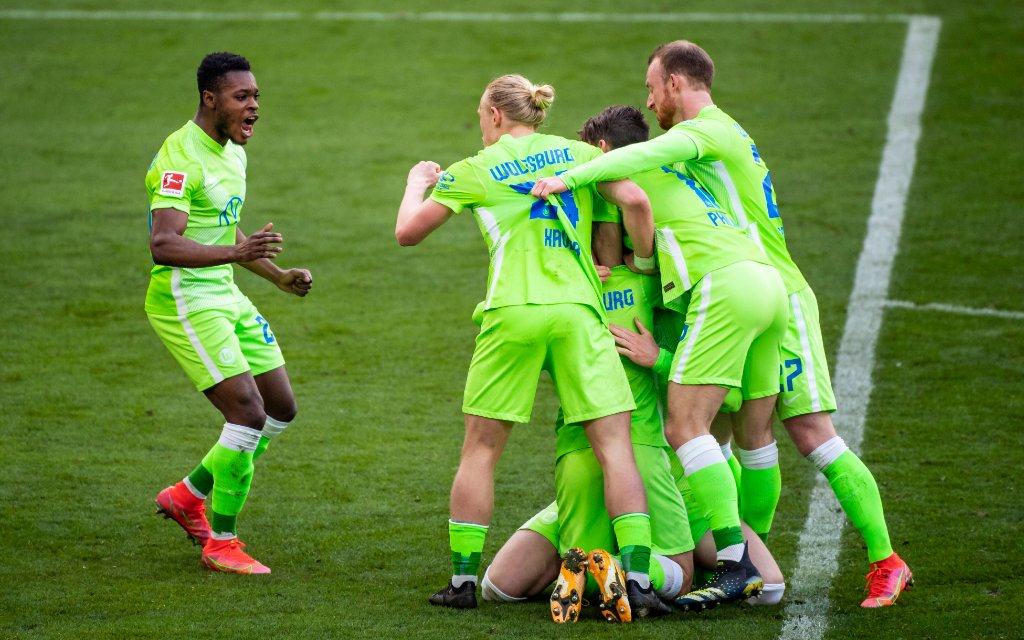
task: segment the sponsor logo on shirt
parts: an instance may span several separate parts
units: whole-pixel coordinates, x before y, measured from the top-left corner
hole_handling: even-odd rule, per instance
[[[161,187],[159,191],[160,195],[179,197],[183,196],[187,177],[186,173],[174,171],[166,171],[162,173],[161,182]]]

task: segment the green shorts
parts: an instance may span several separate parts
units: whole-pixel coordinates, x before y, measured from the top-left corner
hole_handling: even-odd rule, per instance
[[[744,261],[708,273],[694,286],[684,328],[672,364],[671,380],[679,384],[712,385],[740,388],[744,400],[777,395],[780,347],[788,319],[784,284],[775,267],[750,261]]]
[[[617,553],[614,531],[604,503],[603,478],[601,468],[590,448],[562,455],[556,463],[556,501],[538,513],[520,528],[532,530],[547,538],[561,555],[571,547],[579,547],[587,551],[599,548]],[[652,533],[652,552],[666,556],[684,553],[693,549],[693,542],[689,535],[686,510],[671,473],[669,465],[670,449],[643,445],[633,445],[634,454],[647,494]]]
[[[567,423],[582,422],[635,409],[632,395],[612,337],[595,310],[581,304],[564,304],[507,306],[486,311],[467,376],[463,408],[463,413],[501,420],[529,423],[541,370],[549,371]]]
[[[282,366],[285,362],[277,341],[268,324],[248,298],[243,298],[237,302],[223,307],[206,309],[190,313],[183,317],[147,314],[152,327],[198,389],[205,390],[228,378],[250,371],[255,376]]]
[[[788,327],[781,346],[780,392],[775,409],[782,420],[805,414],[821,412],[834,412],[837,407],[831,383],[820,327],[817,300],[810,286],[789,295],[790,310]]]

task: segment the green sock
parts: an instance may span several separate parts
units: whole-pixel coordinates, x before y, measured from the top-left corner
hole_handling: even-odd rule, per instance
[[[762,540],[766,540],[769,533],[781,492],[781,476],[779,464],[766,469],[753,469],[743,468],[742,472],[744,480],[738,493],[739,507],[740,520],[747,523]]]
[[[650,574],[651,534],[650,517],[645,513],[627,513],[616,517],[612,522],[613,527],[620,552],[621,564],[625,573]]]
[[[453,572],[453,576],[474,576],[478,574],[481,557],[488,529],[486,525],[449,520],[448,524]]]
[[[734,545],[743,543],[743,539],[737,507],[737,490],[728,464],[721,462],[708,465],[693,473],[687,474],[687,478],[696,498],[703,509],[718,550]]]
[[[258,459],[266,450],[270,443],[271,439],[265,436],[261,436],[256,448],[253,454],[253,460]]]
[[[205,495],[209,495],[213,489],[214,479],[212,472],[201,462],[187,477],[193,488]]]
[[[237,517],[243,507],[250,488],[253,472],[253,451],[238,451],[217,443],[204,458],[202,465],[211,470],[214,480],[212,491],[212,510],[211,529],[216,533],[235,533]]]
[[[738,494],[738,504],[742,504],[742,497],[741,493],[742,485],[742,468],[739,461],[735,455],[730,455],[726,460],[726,461],[735,480]]]
[[[263,429],[261,432],[259,441],[254,452],[254,460],[259,458],[266,450],[272,439],[281,433],[290,423],[277,420],[277,419],[267,415]]]
[[[877,562],[890,556],[893,552],[885,520],[882,503],[876,481],[870,471],[853,451],[847,450],[834,461],[822,470],[846,514],[855,527],[859,530],[867,545],[869,562]]]
[[[649,572],[650,583],[656,592],[660,592],[664,588],[666,580],[664,569],[660,563],[656,561],[651,561],[649,564]]]

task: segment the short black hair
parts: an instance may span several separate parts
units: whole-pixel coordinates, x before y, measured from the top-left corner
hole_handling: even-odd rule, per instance
[[[204,90],[215,91],[219,88],[220,79],[229,72],[238,71],[251,71],[250,63],[247,59],[239,55],[227,52],[217,52],[206,55],[197,69],[197,82],[200,99]]]
[[[649,135],[649,127],[641,111],[635,107],[626,105],[609,106],[595,116],[586,121],[581,130],[577,132],[582,141],[595,145],[603,138],[613,149],[648,140]]]

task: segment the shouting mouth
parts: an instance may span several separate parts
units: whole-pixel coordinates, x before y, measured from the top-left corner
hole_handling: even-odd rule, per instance
[[[241,130],[243,137],[247,139],[253,135],[254,124],[258,117],[257,115],[253,115],[244,119],[241,126]]]

